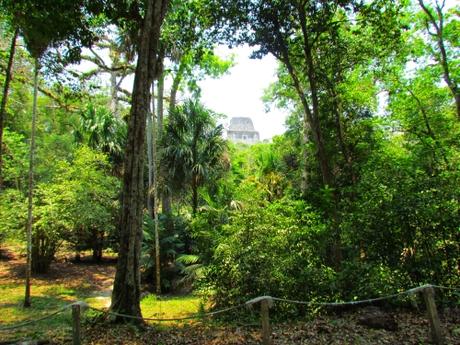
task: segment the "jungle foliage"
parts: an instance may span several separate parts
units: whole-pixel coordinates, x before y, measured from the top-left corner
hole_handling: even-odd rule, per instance
[[[8,100],[2,124],[0,196],[0,242],[12,239],[23,243],[27,218],[27,177],[34,68],[39,67],[36,144],[32,257],[33,271],[45,272],[63,243],[76,253],[90,249],[95,260],[100,260],[106,247],[121,253],[127,244],[126,222],[135,233],[139,268],[119,267],[118,271],[135,269],[144,283],[154,285],[156,231],[159,235],[162,292],[196,289],[208,295],[217,306],[235,305],[260,295],[307,300],[327,300],[369,298],[427,283],[460,286],[460,207],[459,26],[459,8],[440,1],[222,1],[116,1],[118,8],[103,1],[83,2],[68,9],[80,13],[50,45],[38,66],[22,44],[16,46]],[[264,97],[267,108],[278,107],[289,113],[284,134],[251,146],[230,143],[222,137],[221,117],[200,102],[200,80],[207,76],[217,78],[232,69],[233,61],[219,58],[213,49],[219,44],[253,46],[255,59],[271,53],[279,62],[276,81],[267,87]],[[11,41],[30,43],[26,34],[35,28],[37,18],[15,17],[11,1],[1,1],[0,83],[6,83]],[[150,5],[161,12],[161,31],[154,19],[155,42],[141,42],[139,22],[145,19]],[[138,85],[133,93],[120,86],[124,78],[142,69],[146,71],[144,85],[153,85],[151,94]],[[127,201],[127,192],[140,193],[135,206],[141,211],[135,221],[122,216],[132,204]],[[143,46],[155,45],[154,56],[144,56],[145,65],[131,63]],[[82,58],[96,63],[97,69],[83,73],[70,63]],[[109,49],[107,64],[96,49],[80,50],[97,42],[110,42],[97,49]],[[109,88],[96,76],[102,72],[112,75]],[[153,125],[146,127],[147,113],[152,114]],[[458,302],[458,297],[445,295],[446,300]],[[150,212],[144,208],[148,201],[154,204]]]

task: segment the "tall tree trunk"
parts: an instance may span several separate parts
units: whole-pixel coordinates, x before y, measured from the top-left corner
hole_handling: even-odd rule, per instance
[[[120,116],[119,112],[118,99],[118,94],[117,90],[118,86],[117,81],[117,72],[115,71],[111,71],[110,74],[110,84],[111,92],[110,109],[114,117],[119,118]]]
[[[2,99],[0,107],[0,190],[2,189],[3,183],[2,166],[3,168],[3,135],[4,123],[6,112],[6,108],[9,92],[10,84],[12,77],[13,64],[16,46],[16,41],[20,30],[16,29],[12,37],[6,74],[4,84]]]
[[[151,114],[148,114],[148,130],[147,137],[148,141],[149,171],[149,189],[147,197],[148,204],[149,216],[153,218],[154,224],[155,250],[155,275],[156,291],[157,295],[161,295],[161,278],[159,233],[158,202],[158,173],[157,164],[158,158],[157,141],[158,131],[156,127],[155,114],[157,114],[158,110],[155,105],[155,99],[154,95],[155,89],[155,84],[153,81],[152,86],[152,100],[151,105],[152,109]]]
[[[445,164],[449,167],[450,166],[449,161],[445,152],[445,151],[434,132],[430,124],[429,117],[427,113],[426,109],[419,97],[408,87],[406,87],[407,90],[411,96],[416,102],[420,112],[422,114],[424,125],[425,123],[426,132],[431,139],[432,139],[436,146],[439,150],[441,154]],[[437,160],[436,157],[436,152],[437,151],[433,150],[433,155],[435,160]]]
[[[152,107],[151,111],[147,115],[147,132],[146,130],[147,148],[148,181],[147,202],[147,208],[149,216],[153,219],[154,217],[153,205],[152,194],[154,186],[154,179],[153,146],[154,134],[152,120],[154,116],[155,111],[154,92],[154,88],[152,85]]]
[[[348,169],[353,187],[356,185],[357,179],[356,175],[354,170],[352,157],[350,152],[346,144],[345,139],[345,135],[343,126],[342,121],[343,108],[341,100],[341,96],[337,92],[333,83],[330,83],[329,86],[330,90],[329,91],[332,102],[332,111],[334,115],[335,123],[335,127],[336,133],[338,140],[340,149],[342,153],[343,158]],[[352,198],[354,198],[354,193],[352,193]]]
[[[163,61],[164,57],[161,57],[160,68],[158,77],[157,90],[157,125],[158,139],[161,140],[163,132],[164,109],[164,74]]]
[[[120,217],[118,228],[120,235],[120,246],[111,305],[111,310],[121,314],[125,314],[141,318],[140,299],[140,274],[139,267],[142,232],[143,202],[145,198],[143,175],[144,166],[145,132],[146,117],[149,110],[150,96],[150,87],[154,78],[161,24],[167,11],[169,0],[148,0],[139,40],[138,57],[132,95],[132,103],[128,125],[128,134],[124,165],[124,173]],[[142,323],[139,319],[127,319],[117,316],[116,321],[127,321]]]
[[[157,145],[158,131],[156,124],[155,118],[153,118],[153,123],[152,130],[153,136],[152,145],[153,161],[152,159],[153,167],[153,187],[154,221],[155,245],[155,272],[156,292],[157,296],[161,294],[161,281],[160,252],[159,229],[159,220],[158,215],[159,211],[158,192],[158,177],[159,171],[157,162],[159,158],[158,155]],[[153,108],[155,100],[153,98],[152,106]],[[153,94],[154,87],[153,85],[152,90]],[[158,114],[159,109],[157,109]]]
[[[302,156],[301,169],[301,192],[304,199],[307,195],[308,191],[309,180],[308,165],[308,149],[307,149],[309,141],[309,131],[310,127],[305,115],[304,114],[302,124],[303,124],[302,133],[302,145],[301,152]]]
[[[306,17],[303,7],[299,9],[299,17],[301,25],[304,43],[303,45],[305,62],[306,64],[307,78],[311,95],[311,100],[312,110],[308,107],[307,115],[312,129],[317,146],[318,153],[318,157],[324,185],[333,188],[333,184],[332,175],[330,167],[330,160],[327,154],[324,143],[323,135],[321,127],[320,118],[319,102],[317,81],[312,54],[312,48],[306,23]]]
[[[185,63],[181,61],[179,65],[178,71],[173,79],[173,84],[172,82],[170,97],[169,112],[171,113],[175,109],[177,101],[177,95],[180,84],[182,80],[185,68]]]
[[[196,174],[193,174],[192,179],[192,185],[191,183],[192,191],[192,215],[195,216],[197,212],[198,204],[198,185],[197,180],[198,178]]]
[[[30,294],[30,283],[32,263],[32,237],[33,215],[33,200],[34,178],[35,148],[35,139],[37,115],[38,82],[38,76],[40,67],[38,58],[35,58],[34,75],[33,105],[32,112],[31,136],[30,147],[29,165],[28,188],[28,216],[26,232],[27,240],[26,272],[25,287],[25,292],[24,307],[31,307]]]
[[[305,7],[305,2],[299,3],[298,12],[303,39],[304,58],[306,66],[306,71],[311,97],[311,101],[312,109],[309,108],[308,103],[302,100],[313,134],[317,149],[317,156],[319,160],[324,188],[333,188],[333,199],[330,203],[331,206],[328,212],[332,220],[332,230],[331,261],[335,268],[339,269],[342,259],[341,248],[340,223],[338,211],[338,204],[339,198],[334,181],[330,163],[330,158],[325,147],[323,134],[321,128],[319,100],[317,75],[316,75],[312,50],[314,49],[311,39],[311,32],[308,31]],[[300,97],[305,99],[304,91],[298,87],[297,88]],[[316,33],[318,36],[320,33]]]
[[[164,106],[164,72],[162,67],[161,72],[158,79],[157,92],[158,96],[157,103],[157,112],[158,116],[157,120],[157,124],[158,142],[162,141],[163,134]],[[161,191],[162,212],[168,216],[171,214],[171,196],[167,188],[164,182]],[[164,167],[161,165],[159,168],[159,177],[163,180],[161,181],[166,181],[166,175],[167,173]],[[158,159],[159,165],[161,162],[161,148],[158,148]],[[163,65],[163,62],[160,63]]]
[[[417,0],[420,6],[427,16],[430,24],[434,27],[435,31],[434,33],[430,32],[429,25],[427,21],[427,30],[429,34],[436,37],[436,41],[439,51],[439,57],[438,61],[442,69],[443,73],[443,78],[449,89],[453,95],[456,106],[456,110],[458,119],[460,120],[460,93],[459,88],[454,78],[452,78],[448,60],[447,52],[444,40],[444,14],[442,13],[445,3],[444,1],[441,6],[436,0],[436,13],[438,17],[438,21],[428,7],[426,5],[423,0]]]

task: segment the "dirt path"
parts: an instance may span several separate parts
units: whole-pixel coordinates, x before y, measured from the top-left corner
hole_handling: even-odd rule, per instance
[[[96,295],[105,297],[110,296],[111,291],[115,274],[115,263],[111,260],[106,260],[101,263],[93,263],[83,258],[82,262],[77,264],[63,257],[59,257],[58,260],[52,263],[49,272],[45,274],[35,274],[32,278],[32,286],[55,285],[61,285],[73,289],[77,289],[81,291],[87,291]],[[2,247],[0,254],[0,284],[23,284],[25,276],[25,256],[18,253],[17,248],[9,247]]]

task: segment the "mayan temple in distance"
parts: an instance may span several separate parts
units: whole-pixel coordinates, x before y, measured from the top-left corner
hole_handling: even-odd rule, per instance
[[[259,142],[260,140],[259,132],[255,130],[252,120],[248,117],[235,117],[231,118],[229,127],[227,131],[227,139],[237,143],[253,144]]]

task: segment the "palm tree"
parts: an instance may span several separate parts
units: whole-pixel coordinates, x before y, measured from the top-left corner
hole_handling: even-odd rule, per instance
[[[120,176],[124,152],[124,147],[126,140],[126,132],[127,128],[126,124],[123,120],[116,116],[108,109],[104,107],[96,107],[92,104],[88,104],[86,110],[81,113],[79,128],[76,129],[74,133],[76,141],[80,143],[85,142],[89,147],[107,154],[114,168],[114,175]]]
[[[198,188],[204,184],[217,171],[221,165],[223,154],[226,148],[225,142],[222,136],[223,127],[220,125],[216,125],[215,114],[197,101],[189,100],[182,105],[175,108],[170,114],[166,128],[164,138],[164,151],[162,157],[163,163],[167,168],[169,172],[169,177],[167,182],[173,191],[178,191],[190,189],[192,196],[192,214],[195,215],[198,207]]]

